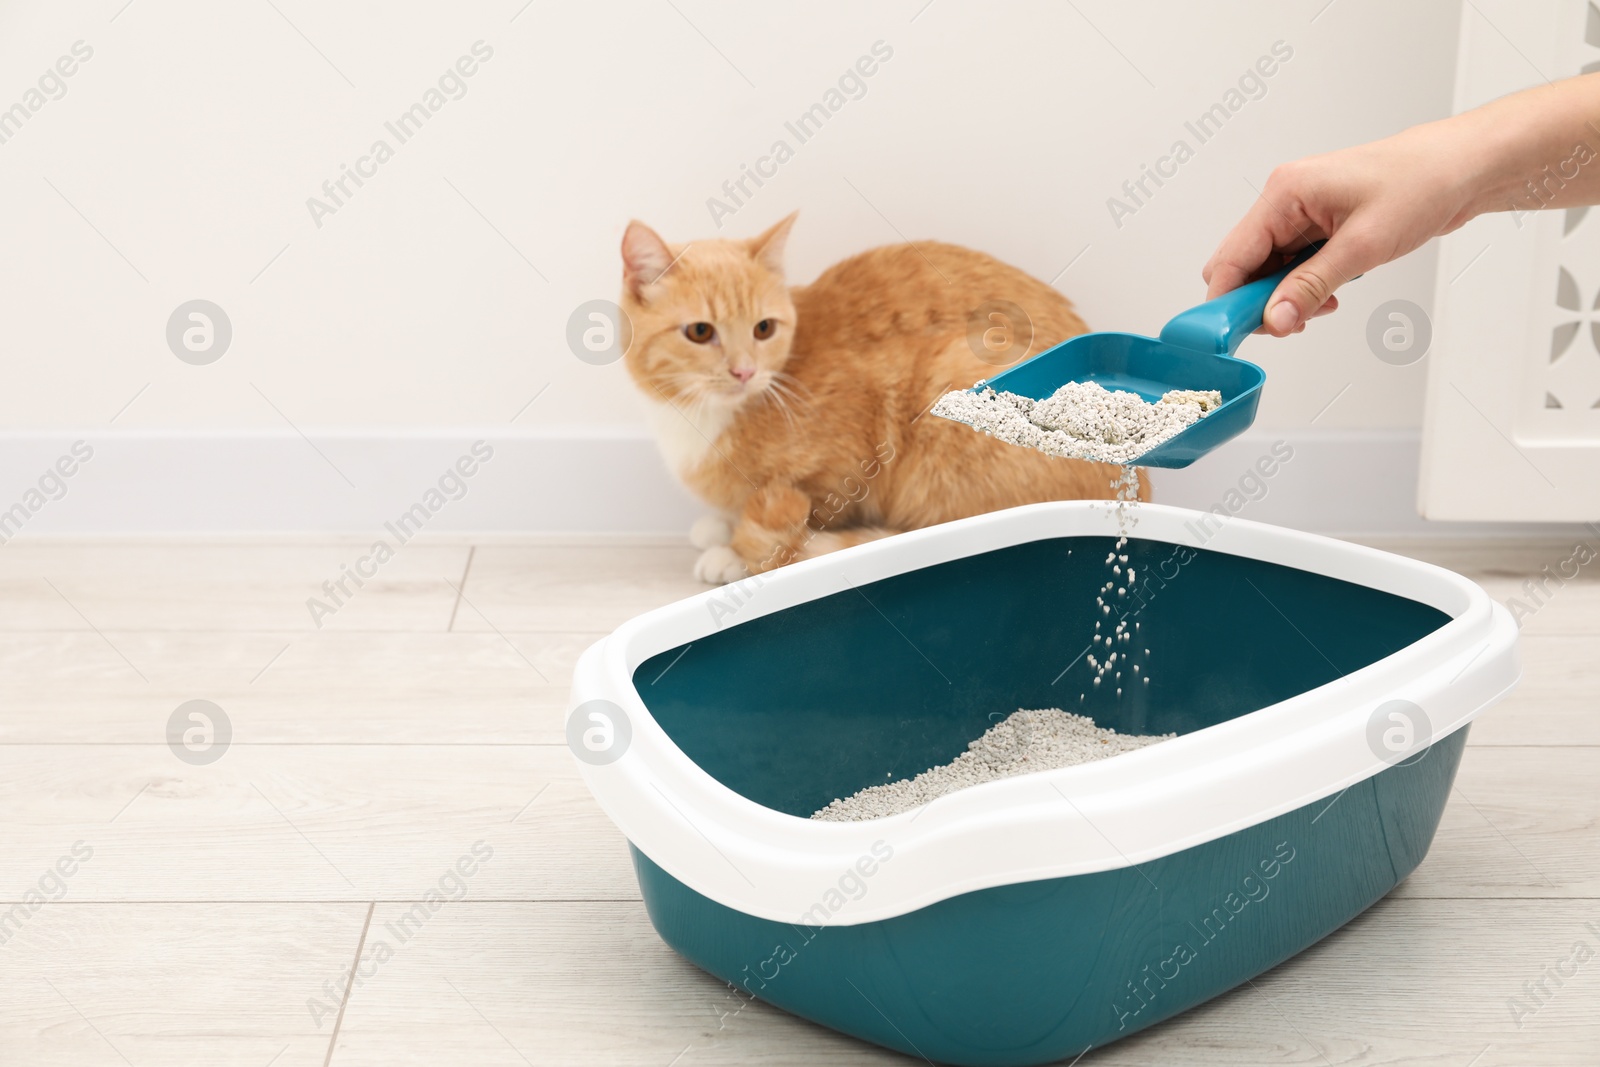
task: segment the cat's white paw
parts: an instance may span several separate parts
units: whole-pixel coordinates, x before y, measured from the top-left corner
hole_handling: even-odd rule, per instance
[[[717,514],[708,514],[695,521],[689,532],[690,543],[695,547],[704,550],[719,546],[727,546],[732,540],[732,525],[726,518]]]
[[[702,581],[713,584],[725,584],[741,580],[749,575],[746,566],[737,554],[727,545],[715,545],[704,550],[696,561],[694,569],[695,576]]]

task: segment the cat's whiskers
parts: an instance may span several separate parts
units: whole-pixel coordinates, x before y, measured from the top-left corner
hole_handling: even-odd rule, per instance
[[[810,391],[808,387],[793,375],[783,371],[775,371],[772,375],[772,387],[783,389],[796,403],[809,408],[811,400]]]
[[[709,384],[703,374],[691,372],[675,372],[661,375],[661,384],[671,389],[671,395],[663,388],[656,389],[669,404],[696,418],[703,414],[705,405],[710,398]]]
[[[691,371],[663,374],[660,380],[673,388],[678,399],[675,405],[698,422],[715,408],[724,414],[740,409],[760,397],[763,404],[775,399],[782,404],[782,398],[773,398],[771,384],[765,387],[735,393],[716,387],[720,376]],[[792,416],[786,411],[785,416],[792,421]]]
[[[763,402],[772,404],[783,416],[790,429],[794,429],[796,424],[794,414],[788,400],[783,394],[775,375],[762,392]]]
[[[706,382],[700,378],[693,380],[686,394],[689,400],[689,414],[692,422],[699,425],[706,421],[707,409],[710,408],[715,398]]]
[[[767,390],[782,404],[785,411],[792,411],[798,416],[809,414],[811,406],[809,391],[798,380],[783,372],[774,372]]]

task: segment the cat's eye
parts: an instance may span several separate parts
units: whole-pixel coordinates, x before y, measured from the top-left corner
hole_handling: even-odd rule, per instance
[[[683,329],[685,336],[692,341],[698,344],[709,343],[715,336],[715,328],[711,323],[701,321],[688,324]]]
[[[756,324],[753,331],[755,339],[764,340],[769,338],[774,334],[776,325],[773,319],[763,319]]]

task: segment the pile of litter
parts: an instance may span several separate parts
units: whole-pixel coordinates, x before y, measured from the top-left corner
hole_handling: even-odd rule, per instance
[[[826,821],[858,821],[880,818],[909,811],[948,793],[1010,776],[1077,765],[1115,756],[1173,738],[1177,735],[1128,735],[1096,726],[1091,718],[1054,709],[1019,710],[989,729],[952,762],[923,772],[914,778],[868,787],[849,797],[835,800],[810,817]]]
[[[1128,464],[1201,419],[1222,404],[1220,391],[1172,390],[1153,403],[1125,390],[1108,391],[1096,382],[1068,382],[1049,397],[1038,401],[1016,394],[985,389],[980,392],[957,390],[946,393],[932,408],[933,414],[969,424],[1001,440],[1056,456]]]

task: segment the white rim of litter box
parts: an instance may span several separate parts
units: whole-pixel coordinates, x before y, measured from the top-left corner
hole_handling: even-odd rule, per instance
[[[769,920],[850,926],[901,915],[960,894],[994,886],[1136,866],[1245,828],[1334,794],[1387,768],[1367,741],[1369,719],[1379,704],[1402,698],[1421,707],[1432,725],[1428,743],[1451,734],[1506,694],[1521,677],[1516,624],[1476,583],[1439,567],[1338,540],[1230,517],[1207,539],[1198,523],[1218,524],[1216,515],[1160,505],[1128,505],[1129,536],[1254,558],[1353,582],[1429,604],[1451,616],[1451,622],[1397,653],[1306,693],[1173,740],[1095,763],[1004,779],[952,793],[912,812],[864,822],[817,822],[767,809],[724,786],[686,757],[654,720],[631,682],[635,669],[650,657],[708,635],[723,626],[736,625],[819,597],[946,561],[1040,539],[1119,534],[1115,505],[1080,501],[1030,505],[910,532],[801,562],[733,587],[715,589],[641,615],[589,647],[576,665],[569,710],[591,699],[612,700],[629,716],[632,738],[624,755],[608,765],[578,764],[600,805],[631,842],[674,878],[725,906]],[[731,603],[730,594],[742,602],[730,617],[711,607]]]

